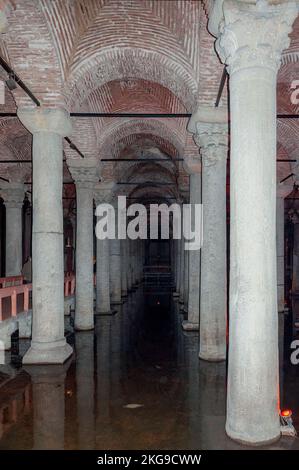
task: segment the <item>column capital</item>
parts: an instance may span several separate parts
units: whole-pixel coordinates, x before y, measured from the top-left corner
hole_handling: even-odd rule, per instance
[[[115,187],[116,189],[116,184],[113,182],[101,182],[96,185],[94,189],[94,197],[96,204],[106,203],[110,203],[114,195]]]
[[[33,109],[27,108],[18,108],[17,114],[19,118],[22,123],[32,134],[44,132],[49,133],[57,134],[61,136],[61,137],[65,137],[71,134],[72,130],[71,120],[67,111],[61,108],[53,109],[49,108],[38,107]]]
[[[188,130],[194,134],[194,142],[200,147],[202,156],[202,162],[203,166],[210,166],[225,157],[226,159],[228,142],[228,115],[227,110],[223,108],[201,107],[193,114],[188,125]]]
[[[14,208],[18,208],[22,207],[25,195],[25,187],[23,183],[19,182],[11,182],[6,184],[1,188],[0,193],[4,201],[6,207]]]
[[[75,181],[76,187],[83,188],[94,189],[95,185],[99,182],[99,174],[100,172],[98,159],[94,158],[87,158],[85,159],[68,159],[67,161],[70,172],[72,176]]]
[[[290,43],[289,33],[291,32],[293,23],[298,13],[298,8],[295,2],[289,2],[273,5],[269,5],[267,0],[257,0],[256,4],[252,4],[233,0],[224,0],[222,7],[223,14],[222,19],[219,24],[219,36],[216,42],[216,49],[222,62],[228,65],[228,72],[231,74],[241,69],[248,69],[253,67],[266,68],[273,70],[276,74],[280,65],[281,55],[282,51],[288,47]],[[215,25],[212,31],[215,35]]]

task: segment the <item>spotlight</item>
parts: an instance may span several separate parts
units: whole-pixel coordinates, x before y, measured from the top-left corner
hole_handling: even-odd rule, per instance
[[[290,409],[280,410],[280,421],[281,427],[280,425],[281,433],[282,435],[291,437],[295,437],[297,434],[296,430],[293,425],[292,416],[292,412]]]
[[[6,81],[6,83],[10,91],[11,91],[17,88],[17,85],[15,81],[14,76],[13,74],[9,74],[9,78]]]

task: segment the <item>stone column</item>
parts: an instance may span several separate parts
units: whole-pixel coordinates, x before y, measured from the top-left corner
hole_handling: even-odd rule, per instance
[[[108,238],[104,239],[97,239],[96,244],[96,314],[109,315],[113,313],[110,304],[110,283],[109,279],[110,267],[110,241]],[[105,187],[102,183],[98,185],[95,194],[95,199],[96,205],[103,203],[109,204],[112,193],[112,186],[110,190],[106,184]]]
[[[188,315],[187,320],[182,321],[182,326],[184,330],[198,330],[199,328],[200,291],[200,249],[196,250],[189,251],[189,269],[188,271],[189,275],[188,298]],[[190,176],[190,204],[201,204],[201,161],[199,157],[186,160],[184,166],[184,167]],[[191,229],[194,230],[194,225]]]
[[[22,267],[22,211],[25,192],[24,184],[20,182],[10,182],[1,193],[5,203],[6,211],[6,276],[16,276],[21,275]]]
[[[33,207],[32,256],[33,292],[33,321],[31,346],[23,358],[23,364],[44,363],[63,363],[72,353],[72,349],[66,342],[64,335],[64,277],[63,254],[63,215],[62,198],[63,156],[62,137],[71,134],[71,126],[68,114],[63,109],[45,109],[41,107],[33,110],[21,108],[17,112],[22,123],[33,135],[33,147],[32,151],[33,165],[33,191],[32,195]]]
[[[75,309],[75,328],[78,330],[89,330],[94,328],[94,291],[93,250],[93,206],[94,188],[99,179],[99,173],[97,161],[92,157],[87,159],[73,159],[68,161],[70,171],[75,181],[76,187],[77,216],[76,251],[76,286]]]
[[[230,269],[230,323],[227,416],[226,429],[229,436],[235,440],[256,445],[276,440],[280,435],[278,383],[278,335],[275,216],[276,182],[276,81],[282,51],[290,45],[289,33],[293,22],[297,16],[296,2],[272,5],[260,0],[256,5],[227,1],[223,5],[223,19],[220,25],[220,34],[216,44],[217,50],[223,62],[227,64],[230,77],[231,152],[230,157],[231,192]]]
[[[116,237],[114,240],[110,240],[110,275],[111,303],[117,305],[122,304],[121,295],[121,260],[120,245],[120,241],[117,237],[118,216],[117,207],[117,200],[115,200],[113,206],[114,204],[115,216]]]
[[[203,241],[201,257],[201,281],[200,304],[200,330],[199,357],[204,360],[219,361],[226,359],[226,329],[227,317],[226,313],[227,307],[226,244],[226,175],[227,153],[227,114],[225,110],[220,108],[201,108],[192,116],[189,126],[189,130],[195,133],[195,141],[201,149],[202,159],[202,193],[203,215]]]

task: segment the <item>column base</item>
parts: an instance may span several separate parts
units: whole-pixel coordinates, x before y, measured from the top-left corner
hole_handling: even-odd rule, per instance
[[[111,299],[111,305],[121,305],[125,302],[121,300],[117,300],[113,301]]]
[[[56,348],[55,345],[57,343],[43,343],[41,348],[41,343],[36,343],[32,342],[31,346],[24,356],[22,362],[24,365],[28,364],[62,364],[73,354],[73,350],[71,346],[67,343],[61,345],[62,341],[58,341]]]
[[[270,445],[278,441],[281,437],[281,433],[277,434],[276,434],[268,439],[256,440],[257,439],[250,437],[252,436],[245,436],[243,437],[239,434],[234,431],[233,432],[227,424],[225,429],[227,434],[229,438],[238,443],[243,445],[256,447],[261,446],[265,446]]]
[[[89,325],[81,325],[75,324],[74,329],[77,331],[89,331],[94,329],[94,323],[93,323]]]
[[[204,360],[210,362],[217,362],[226,361],[226,355],[220,354],[214,354],[204,353],[200,351],[199,354],[199,359]]]
[[[193,323],[187,320],[185,320],[182,322],[182,326],[183,330],[188,331],[198,331],[199,329],[199,324],[197,323]]]
[[[96,311],[96,316],[109,316],[113,315],[117,313],[117,310],[111,310],[104,312],[100,311]]]

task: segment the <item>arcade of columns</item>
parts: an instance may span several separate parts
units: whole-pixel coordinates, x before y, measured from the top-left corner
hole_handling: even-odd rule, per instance
[[[182,241],[173,241],[172,247],[176,297],[187,308],[188,318],[182,325],[186,331],[199,329],[199,359],[207,361],[226,361],[228,344],[227,434],[235,440],[252,444],[260,444],[276,440],[280,434],[278,390],[278,312],[283,311],[283,199],[290,190],[276,184],[276,79],[282,52],[289,46],[289,34],[297,14],[297,6],[292,2],[269,6],[262,0],[253,5],[228,0],[223,3],[218,1],[210,17],[210,31],[216,38],[216,50],[229,75],[230,113],[223,108],[199,107],[189,121],[188,128],[199,149],[199,154],[185,160],[184,167],[190,178],[190,203],[203,203],[203,246],[200,252],[185,252]],[[19,107],[17,113],[21,122],[32,135],[33,181],[32,203],[33,207],[32,249],[33,275],[33,326],[31,347],[24,357],[23,364],[63,363],[72,353],[72,349],[66,342],[64,335],[62,162],[64,137],[71,135],[71,120],[66,110]],[[116,202],[117,188],[113,183],[99,183],[99,163],[95,157],[83,160],[68,158],[68,166],[76,187],[77,214],[76,233],[76,293],[75,326],[77,331],[93,329],[95,313],[108,315],[142,276],[142,242],[127,240],[96,240],[96,309],[94,313],[93,259],[94,203]],[[21,270],[22,237],[21,210],[25,190],[22,182],[8,183],[1,193],[6,206],[6,275],[18,275]],[[228,155],[230,159],[230,232],[229,321],[227,326],[227,297],[226,176]]]

